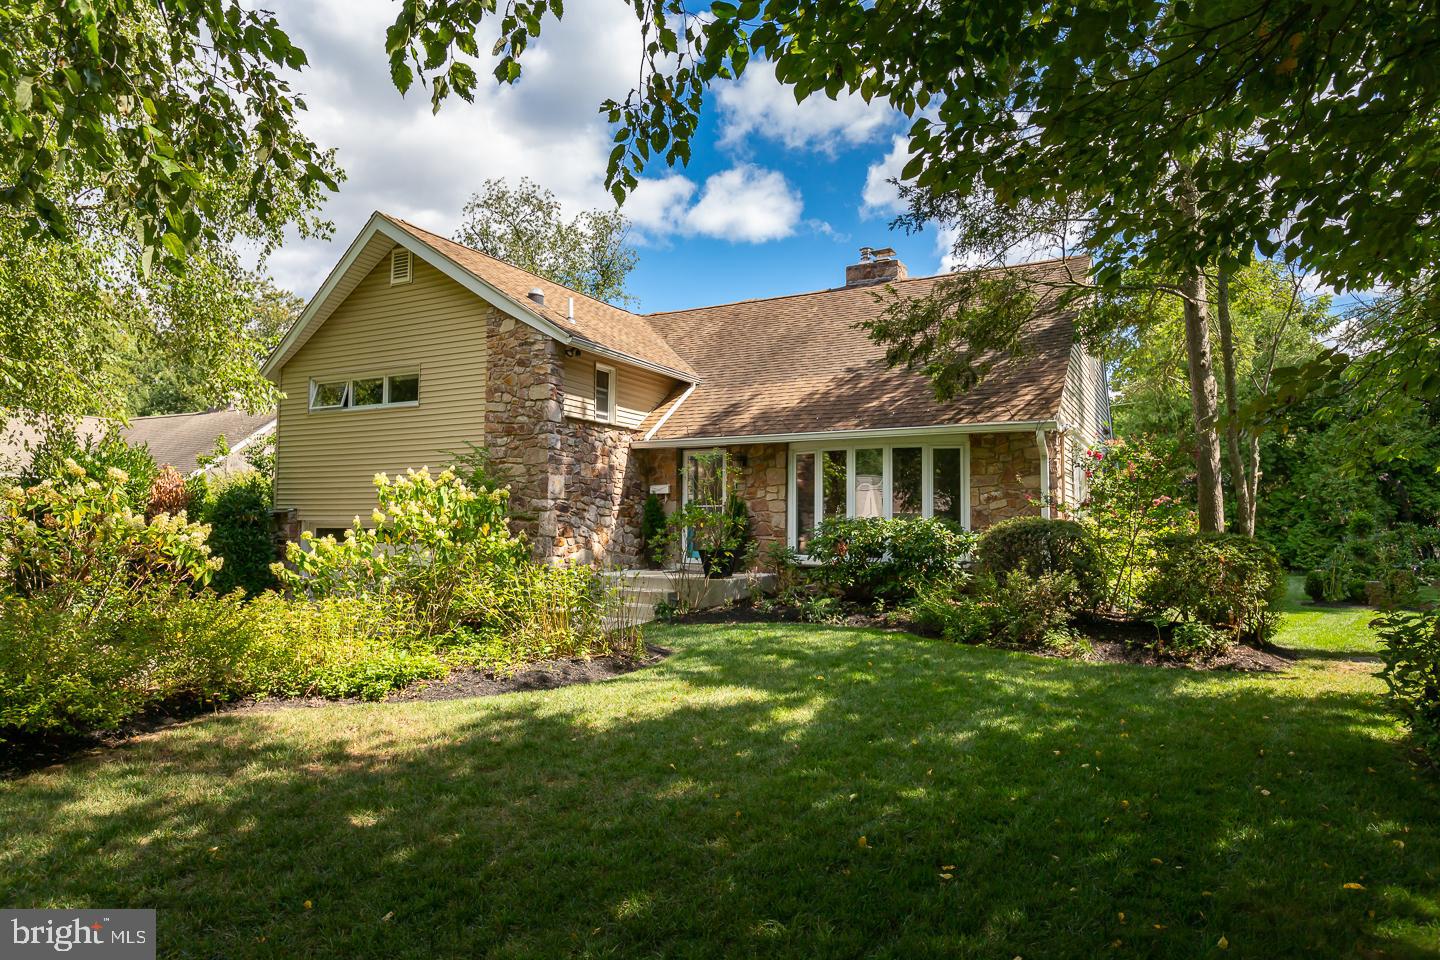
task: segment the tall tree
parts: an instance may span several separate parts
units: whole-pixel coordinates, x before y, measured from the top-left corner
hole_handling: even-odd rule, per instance
[[[291,227],[303,236],[326,235],[331,226],[317,214],[320,201],[341,177],[332,157],[299,132],[296,121],[303,105],[281,73],[302,69],[306,60],[270,15],[227,0],[180,4],[156,0],[56,4],[26,0],[0,10],[5,42],[0,51],[0,339],[0,418],[92,414],[122,416],[129,412],[123,366],[112,362],[117,351],[143,349],[150,361],[172,371],[187,371],[197,401],[263,406],[273,402],[274,388],[260,377],[254,359],[257,346],[249,295],[253,274],[234,252],[243,245],[261,264]]]
[[[617,209],[583,211],[568,219],[554,193],[523,177],[515,187],[500,178],[487,179],[479,193],[472,194],[463,210],[464,220],[454,239],[490,255],[598,299],[620,305],[636,302],[625,291],[625,281],[639,260],[633,247],[628,244],[629,222]]]
[[[62,239],[106,221],[135,244],[146,270],[157,259],[178,270],[188,251],[205,241],[228,242],[222,223],[239,216],[275,243],[286,224],[275,215],[294,206],[314,207],[324,190],[336,188],[334,160],[299,130],[296,119],[305,106],[281,74],[302,69],[308,61],[270,14],[235,0],[177,3],[166,0],[110,0],[56,3],[49,0],[17,0],[0,11],[0,214],[29,239],[43,233]]]

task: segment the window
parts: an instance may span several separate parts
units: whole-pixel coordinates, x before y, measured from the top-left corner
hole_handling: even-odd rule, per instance
[[[866,445],[838,448],[829,444],[809,443],[792,445],[790,486],[791,494],[791,542],[803,555],[818,522],[828,517],[941,517],[968,528],[969,516],[967,439],[962,436],[944,442],[910,443],[904,446]]]
[[[815,527],[816,492],[815,462],[816,454],[812,452],[796,453],[794,460],[794,498],[796,517],[796,549],[803,553],[813,535]]]
[[[314,539],[322,539],[329,536],[337,541],[344,541],[349,528],[341,527],[315,527],[313,534]]]
[[[372,378],[353,381],[352,386],[353,395],[352,400],[352,406],[376,406],[384,404],[384,378]]]
[[[385,376],[374,376],[344,380],[312,380],[310,410],[331,410],[416,405],[419,401],[419,373],[410,373]]]
[[[892,449],[892,496],[893,500],[892,515],[896,517],[923,517],[923,450],[917,446]]]
[[[615,370],[611,367],[596,363],[595,372],[595,415],[597,419],[606,422],[613,422],[615,417]]]

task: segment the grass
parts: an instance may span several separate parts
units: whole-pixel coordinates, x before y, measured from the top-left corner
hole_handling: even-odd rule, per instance
[[[162,957],[972,957],[1221,956],[1345,956],[1433,957],[1440,953],[1440,793],[1435,775],[1418,769],[1382,703],[1372,664],[1341,655],[1374,650],[1349,611],[1293,612],[1281,641],[1315,654],[1284,675],[1236,675],[1058,661],[865,630],[799,626],[687,626],[651,632],[677,652],[661,665],[602,684],[474,701],[355,706],[221,715],[148,736],[121,749],[0,784],[0,901],[9,906],[158,906]]]

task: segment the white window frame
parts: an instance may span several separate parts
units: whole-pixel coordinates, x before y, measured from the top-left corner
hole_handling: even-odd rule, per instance
[[[421,378],[419,369],[357,375],[346,377],[311,377],[309,392],[309,412],[375,411],[373,410],[419,407],[421,400],[390,402],[391,381],[396,378]],[[353,403],[355,382],[379,379],[383,382],[382,402],[378,404],[357,405]],[[345,383],[345,388],[341,403],[337,405],[316,405],[316,397],[320,384]]]
[[[844,451],[846,455],[846,517],[854,517],[856,505],[856,451],[862,449],[883,449],[883,518],[893,518],[893,450],[897,448],[917,448],[921,450],[922,516],[928,519],[934,516],[934,451],[952,449],[960,451],[961,493],[960,512],[964,529],[971,530],[970,475],[970,445],[968,433],[953,436],[928,437],[923,440],[899,436],[853,440],[809,441],[790,444],[787,475],[787,544],[794,550],[798,545],[798,515],[796,497],[796,461],[799,454],[814,453],[814,517],[817,524],[824,519],[823,459],[825,451]]]
[[[615,367],[597,362],[594,366],[594,380],[592,384],[592,402],[595,409],[594,413],[595,419],[601,422],[612,424],[616,423],[618,390],[618,375]],[[607,372],[609,379],[609,393],[607,410],[601,411],[598,399],[599,395],[598,382],[599,375],[602,371]]]

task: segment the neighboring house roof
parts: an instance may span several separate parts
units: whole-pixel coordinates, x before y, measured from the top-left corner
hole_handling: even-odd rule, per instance
[[[18,418],[0,425],[0,476],[18,474],[29,466],[35,452],[52,427],[43,422],[38,423]],[[73,422],[77,437],[83,441],[95,438],[104,433],[108,422],[99,417],[78,417]],[[57,426],[65,422],[62,418],[56,418],[53,423]]]
[[[1039,423],[1057,420],[1074,338],[1074,313],[1045,306],[1054,294],[1043,281],[1088,275],[1088,261],[1072,258],[1014,267],[1039,282],[1035,289],[1042,302],[1024,332],[1027,354],[1018,359],[1002,359],[979,385],[948,402],[937,401],[925,374],[887,365],[883,351],[857,323],[877,316],[884,308],[878,285],[856,286],[649,315],[647,319],[704,377],[687,398],[676,397],[653,413],[641,427],[645,441],[658,444],[686,440],[778,436],[858,430],[882,430],[1021,422]],[[888,285],[903,297],[923,296],[948,275],[895,281]]]
[[[261,371],[274,381],[283,365],[301,348],[343,300],[398,244],[503,312],[555,338],[559,342],[606,355],[691,382],[700,379],[693,368],[654,329],[645,318],[594,299],[400,220],[376,211],[298,319],[264,364]],[[542,305],[527,297],[532,287],[544,290],[546,302]],[[574,298],[574,321],[569,318],[569,299]]]
[[[130,445],[145,445],[158,465],[169,464],[182,474],[191,475],[202,468],[199,459],[213,451],[219,437],[224,436],[233,453],[239,454],[247,445],[274,428],[276,417],[274,411],[252,414],[229,408],[203,412],[139,417],[132,419],[128,427],[122,429],[122,435]]]

